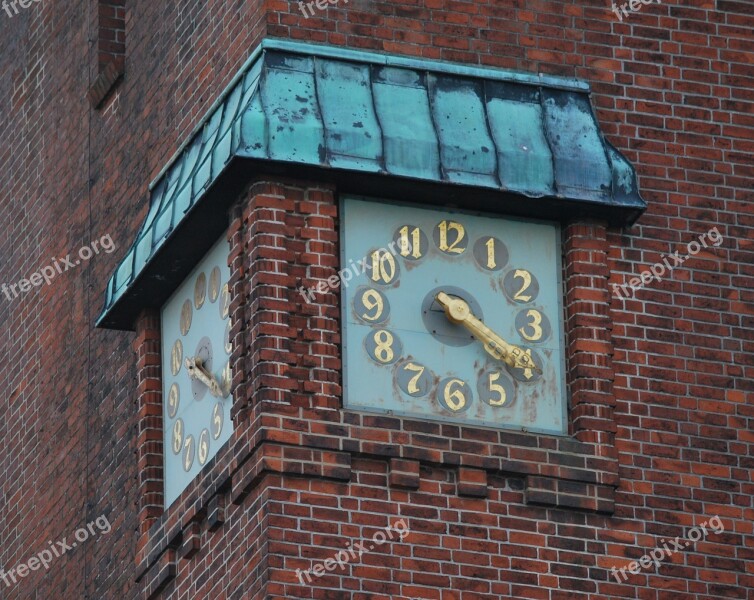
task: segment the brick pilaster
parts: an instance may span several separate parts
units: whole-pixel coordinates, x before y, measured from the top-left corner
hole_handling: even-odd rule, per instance
[[[139,531],[141,535],[140,546],[144,543],[144,539],[152,523],[162,515],[164,502],[163,491],[164,480],[163,469],[163,433],[160,328],[160,319],[158,310],[150,309],[142,312],[137,319],[136,326],[137,335],[133,345],[137,356],[137,383],[138,429],[137,447],[139,486]]]
[[[230,224],[227,235],[230,248],[228,262],[230,269],[229,291],[231,300],[230,307],[232,354],[231,360],[233,405],[232,416],[234,424],[246,419],[250,396],[250,386],[246,385],[244,374],[249,363],[248,343],[247,336],[252,317],[248,312],[249,288],[250,283],[247,276],[245,232],[242,206],[236,204],[230,212]]]
[[[244,255],[240,276],[232,280],[235,285],[233,305],[246,322],[242,338],[245,348],[238,372],[244,372],[244,390],[234,397],[234,414],[240,416],[252,402],[270,402],[334,408],[340,407],[339,290],[337,286],[308,299],[300,290],[301,286],[308,288],[337,275],[338,261],[336,219],[337,210],[331,189],[306,189],[278,183],[259,182],[251,187],[232,228],[232,270],[238,266],[241,247]]]
[[[89,91],[88,95],[91,105],[96,108],[100,106],[120,80],[125,71],[125,56],[126,15],[125,0],[99,0],[97,6],[98,15],[97,28],[97,52],[98,60],[97,75]]]
[[[613,416],[615,401],[613,394],[614,371],[612,364],[613,349],[611,336],[612,326],[610,315],[610,294],[608,286],[609,270],[607,262],[607,229],[604,223],[579,222],[569,224],[565,229],[564,243],[565,297],[565,321],[568,377],[571,393],[571,433],[577,440],[596,445],[598,456],[615,457],[614,440],[616,428]]]

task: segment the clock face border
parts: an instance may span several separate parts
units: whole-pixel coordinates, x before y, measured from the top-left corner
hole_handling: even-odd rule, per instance
[[[163,468],[163,510],[167,511],[193,483],[202,477],[205,468],[232,437],[235,426],[231,417],[233,393],[222,399],[214,397],[206,385],[188,376],[185,361],[189,356],[203,359],[212,376],[224,386],[232,360],[232,348],[227,344],[229,316],[228,312],[229,300],[227,288],[231,273],[227,263],[231,248],[224,234],[199,261],[159,310],[160,320],[161,377],[163,430],[162,464]],[[173,444],[176,440],[174,428],[180,423],[180,444],[191,442],[189,447],[176,452]],[[172,387],[177,387],[178,406],[174,408],[170,402],[174,395]],[[180,366],[173,360],[180,353]]]
[[[342,375],[343,392],[342,409],[358,413],[395,416],[410,419],[450,423],[462,427],[471,427],[498,431],[527,432],[562,437],[569,437],[570,390],[567,375],[566,316],[564,310],[563,250],[562,243],[563,236],[562,225],[554,220],[524,218],[486,211],[472,210],[442,205],[404,201],[353,194],[341,194],[339,198],[339,219],[340,269],[353,269],[353,263],[364,257],[354,257],[347,247],[347,204],[352,201],[368,203],[377,206],[417,209],[436,214],[433,220],[438,222],[456,215],[460,217],[476,217],[522,223],[534,223],[553,227],[555,236],[555,292],[557,312],[557,321],[551,322],[553,343],[556,339],[560,349],[560,360],[556,362],[560,377],[560,394],[554,394],[552,400],[560,402],[560,429],[487,421],[476,419],[464,419],[464,409],[455,414],[421,413],[414,411],[350,403],[348,397],[350,393],[349,378],[353,375],[349,368],[351,357],[347,328],[349,322],[351,307],[357,288],[368,283],[362,278],[359,282],[355,276],[348,283],[353,290],[348,298],[345,290],[341,289]],[[396,252],[395,256],[401,278],[405,275],[405,259]],[[479,402],[476,381],[467,382],[473,390],[474,402]],[[430,246],[434,245],[433,232],[422,229],[422,234],[426,234]],[[392,240],[388,235],[378,247],[387,247]],[[419,361],[432,370],[431,359],[423,361],[420,356]],[[510,263],[495,274],[500,275],[511,267]],[[468,240],[468,252],[472,252],[474,240]],[[520,343],[521,339],[508,339],[512,343]],[[389,300],[390,287],[384,289]],[[410,268],[416,268],[419,263],[414,261]],[[362,352],[365,348],[359,347],[354,351]],[[532,343],[525,346],[537,349]],[[386,371],[385,377],[394,377]],[[381,329],[378,323],[373,330]],[[390,310],[394,311],[395,307],[391,305]],[[422,245],[426,241],[422,236]],[[383,291],[383,287],[375,286]]]

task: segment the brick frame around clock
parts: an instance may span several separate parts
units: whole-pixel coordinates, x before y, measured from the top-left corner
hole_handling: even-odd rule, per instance
[[[318,296],[318,303],[307,303],[298,291],[299,286],[311,287],[336,275],[339,267],[337,190],[331,185],[280,180],[253,182],[230,213],[228,229],[233,349],[234,435],[166,512],[162,506],[162,412],[159,311],[143,310],[136,323],[138,391],[139,539],[136,560],[145,598],[153,598],[174,579],[182,561],[191,561],[208,535],[219,530],[241,510],[253,510],[262,523],[268,475],[289,475],[349,482],[353,457],[387,461],[388,485],[409,490],[419,488],[422,467],[441,467],[456,470],[456,492],[462,496],[486,497],[490,479],[497,475],[521,477],[526,504],[611,514],[618,480],[614,409],[607,229],[605,222],[579,221],[563,225],[564,305],[570,402],[569,436],[551,436],[361,413],[342,409],[339,289]],[[267,572],[266,557],[260,552],[255,567],[260,574],[257,592],[263,595]],[[256,544],[261,548],[267,543],[262,525]]]

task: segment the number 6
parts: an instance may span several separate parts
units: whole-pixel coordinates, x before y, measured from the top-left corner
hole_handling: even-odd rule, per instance
[[[463,393],[463,388],[464,382],[459,379],[452,379],[445,385],[444,392],[444,399],[448,407],[453,411],[458,411],[462,409],[466,406],[467,400]],[[451,392],[451,388],[454,384],[461,386],[461,389],[456,389]]]

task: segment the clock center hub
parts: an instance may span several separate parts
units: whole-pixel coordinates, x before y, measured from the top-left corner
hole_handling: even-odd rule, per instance
[[[196,349],[195,357],[200,360],[202,365],[209,373],[213,373],[213,358],[212,345],[210,339],[205,336],[199,342]],[[200,381],[192,379],[191,383],[193,396],[196,401],[202,400],[206,395],[208,390],[206,385]]]
[[[444,292],[451,296],[458,297],[465,301],[473,313],[483,320],[483,310],[472,294],[458,287],[449,285],[444,285],[433,289],[425,295],[421,307],[423,323],[428,332],[436,339],[444,344],[457,347],[465,346],[471,344],[474,340],[470,333],[460,325],[451,323],[446,316],[444,309],[436,299],[437,293]]]

